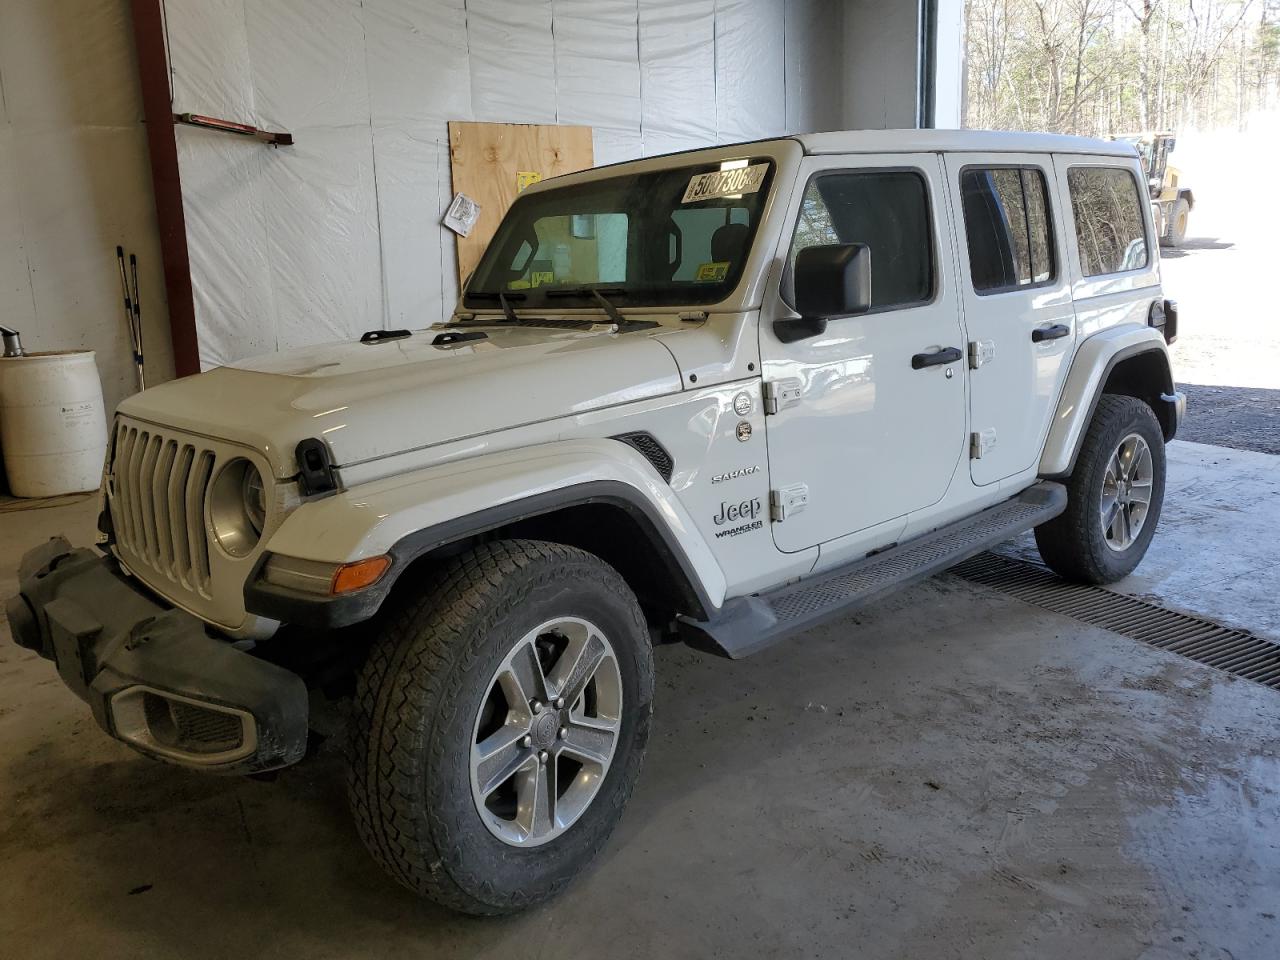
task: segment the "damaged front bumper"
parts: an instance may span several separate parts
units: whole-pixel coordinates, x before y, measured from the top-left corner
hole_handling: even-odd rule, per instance
[[[224,773],[257,773],[293,764],[305,754],[308,723],[308,696],[305,684],[296,674],[258,658],[208,634],[202,620],[157,601],[122,572],[117,561],[88,549],[73,549],[65,539],[56,538],[24,555],[19,570],[19,592],[5,607],[15,642],[54,662],[63,682],[90,705],[96,721],[107,733],[150,757],[186,766]]]

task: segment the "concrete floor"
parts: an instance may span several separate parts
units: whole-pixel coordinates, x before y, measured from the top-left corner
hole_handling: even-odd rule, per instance
[[[1274,958],[1280,924],[1280,697],[1276,692],[945,576],[746,661],[726,663],[680,647],[661,648],[655,733],[646,770],[620,828],[593,870],[556,903],[502,922],[464,920],[417,901],[384,877],[365,854],[348,819],[338,758],[328,749],[271,783],[209,778],[154,764],[105,738],[46,663],[0,638],[0,955],[19,957],[542,957],[799,957]],[[1280,458],[1175,442],[1166,515],[1149,559],[1123,588],[1280,636],[1280,545],[1265,532],[1280,529]],[[74,507],[0,516],[0,593],[9,594],[17,553],[58,530],[87,542],[94,508],[89,500]]]

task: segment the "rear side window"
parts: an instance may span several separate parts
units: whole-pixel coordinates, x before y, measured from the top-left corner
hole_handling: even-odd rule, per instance
[[[1083,274],[1087,277],[1123,272],[1144,268],[1149,261],[1141,197],[1136,180],[1128,169],[1113,167],[1076,167],[1068,169],[1068,183]]]
[[[823,174],[814,178],[805,191],[789,255],[783,296],[794,304],[792,282],[794,261],[799,250],[815,245],[861,243],[871,247],[872,309],[901,308],[930,301],[933,289],[933,243],[927,189],[922,175],[909,171],[872,171]]]
[[[1055,274],[1052,233],[1049,221],[1049,203],[1045,178],[1038,168],[1001,167],[997,168],[966,168],[961,175],[961,191],[972,282],[976,293],[989,294],[1051,282]]]

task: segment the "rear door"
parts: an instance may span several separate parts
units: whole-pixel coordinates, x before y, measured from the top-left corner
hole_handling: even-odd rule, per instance
[[[791,208],[792,229],[777,250],[784,269],[772,309],[762,311],[760,346],[764,381],[775,411],[765,418],[770,475],[774,495],[791,503],[803,498],[804,508],[773,524],[775,544],[785,552],[799,551],[932,506],[946,494],[965,442],[963,336],[960,326],[941,162],[936,154],[806,158]],[[781,337],[772,320],[796,317],[791,270],[797,252],[808,245],[856,243],[870,245],[872,308],[869,313],[830,320],[823,331],[797,339]]]
[[[946,154],[945,163],[953,204],[970,377],[970,471],[974,485],[986,485],[1027,470],[1036,465],[1073,351],[1077,331],[1065,247],[1065,218],[1056,203],[1055,172],[1051,154]]]

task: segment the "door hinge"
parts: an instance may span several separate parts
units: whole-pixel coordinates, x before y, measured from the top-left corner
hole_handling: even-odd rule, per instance
[[[995,354],[995,340],[981,340],[979,341],[969,341],[968,346],[968,361],[970,369],[978,369],[984,364],[993,361]]]
[[[996,428],[988,428],[982,431],[971,433],[970,446],[970,453],[971,459],[981,459],[996,445]]]
[[[764,410],[766,414],[775,414],[800,400],[803,392],[803,385],[801,380],[797,378],[789,378],[780,380],[764,382],[763,387]]]
[[[780,522],[803,511],[807,505],[808,499],[808,484],[798,483],[779,489],[770,491],[770,516],[773,521]]]

